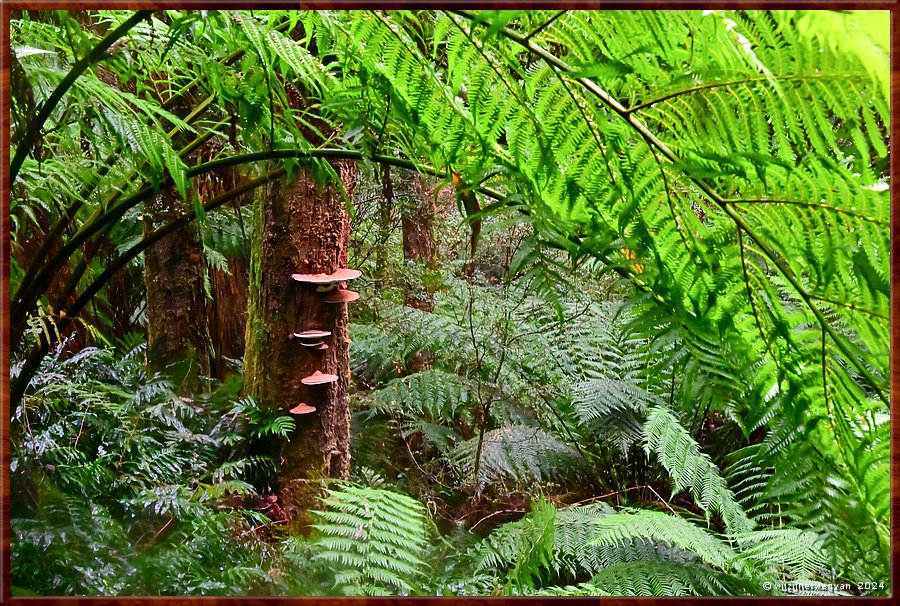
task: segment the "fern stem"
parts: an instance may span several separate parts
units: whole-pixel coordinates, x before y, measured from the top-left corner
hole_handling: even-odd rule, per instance
[[[692,247],[689,243],[683,227],[679,219],[678,213],[672,196],[667,174],[663,165],[657,154],[657,150],[650,148],[658,167],[662,178],[666,193],[667,202],[674,222],[675,222],[676,230],[686,250],[693,254],[697,254],[696,247]]]
[[[816,300],[833,305],[850,309],[885,321],[889,321],[889,317],[883,314],[857,306],[851,303],[838,301],[824,296],[813,293],[810,293],[810,297],[815,300]]]
[[[741,228],[737,228],[738,241],[745,286],[747,290],[748,301],[750,305],[753,316],[766,350],[772,360],[777,360],[766,334],[763,329],[758,310],[754,302],[753,291],[751,286],[745,258],[745,250]]]
[[[548,27],[560,17],[565,14],[568,10],[559,10],[555,15],[535,29],[525,37],[526,41],[530,39]]]
[[[787,205],[798,206],[817,209],[822,209],[858,218],[885,228],[891,227],[889,221],[882,220],[877,218],[864,215],[858,212],[841,208],[831,205],[806,202],[795,200],[757,199],[724,199],[723,203],[732,205],[741,204],[760,204]]]
[[[700,91],[749,83],[769,81],[771,79],[765,76],[748,78],[724,82],[713,83],[691,87],[670,93],[665,95],[639,104],[628,108],[626,111],[630,113],[636,112],[661,102],[680,96],[694,93]],[[814,80],[829,79],[844,80],[854,77],[864,75],[861,71],[852,73],[845,73],[809,74],[780,76],[777,78],[784,81],[803,80]]]
[[[19,171],[25,159],[31,151],[40,136],[40,132],[45,122],[56,108],[62,98],[80,75],[92,65],[102,59],[107,49],[120,39],[138,23],[152,15],[152,11],[146,10],[137,11],[103,39],[84,57],[76,63],[46,101],[42,105],[40,112],[29,124],[22,141],[17,147],[16,152],[10,164],[9,183],[15,183]]]

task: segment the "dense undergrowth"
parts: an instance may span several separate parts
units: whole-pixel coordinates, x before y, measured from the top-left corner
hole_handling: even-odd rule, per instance
[[[292,429],[290,417],[267,417],[249,398],[239,399],[240,374],[191,399],[179,397],[172,381],[144,370],[141,345],[48,356],[12,422],[13,585],[18,592],[43,594],[258,595],[282,594],[595,595],[761,594],[763,583],[808,582],[821,593],[853,574],[861,556],[854,543],[845,543],[841,516],[824,508],[810,488],[830,480],[826,469],[799,468],[782,475],[753,466],[759,449],[780,446],[730,418],[743,393],[737,382],[727,392],[709,367],[679,345],[678,329],[638,300],[625,300],[618,285],[583,268],[535,294],[545,264],[508,285],[480,277],[461,279],[447,269],[429,272],[436,306],[429,312],[401,305],[412,271],[396,289],[363,286],[370,295],[355,316],[351,366],[355,377],[352,481],[332,483],[309,536],[289,536],[270,516],[275,503],[250,482],[273,467],[273,461],[243,455],[247,436],[283,434]],[[586,294],[603,287],[609,299],[600,303]]]
[[[890,511],[888,374],[889,138],[887,19],[867,11],[171,11],[17,11],[12,23],[10,313],[13,325],[10,442],[11,579],[14,594],[151,595],[655,595],[890,594]],[[245,202],[249,188],[307,170],[320,179],[336,178],[323,157],[358,162],[348,265],[364,271],[351,314],[352,468],[348,481],[327,481],[307,534],[289,534],[267,481],[280,461],[249,454],[248,441],[290,435],[294,423],[241,396],[241,360],[223,381],[203,376],[189,398],[182,388],[183,366],[152,374],[146,361],[144,245],[177,222],[199,221],[202,246],[196,257],[206,300],[214,300],[214,273],[237,293],[256,226]],[[401,219],[423,202],[434,206],[435,263],[405,261]],[[452,171],[483,209],[408,187],[414,170],[424,189],[440,189]],[[161,185],[178,194],[177,221],[147,221]],[[389,163],[396,178],[391,208],[380,177]],[[72,73],[64,104],[51,101]],[[474,258],[469,234],[481,232]]]

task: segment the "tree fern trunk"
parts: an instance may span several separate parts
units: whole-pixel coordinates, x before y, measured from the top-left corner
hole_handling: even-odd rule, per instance
[[[405,260],[423,263],[429,267],[434,266],[435,246],[433,232],[434,206],[432,200],[433,190],[426,187],[418,174],[411,171],[404,171],[404,187],[410,194],[409,198],[410,202],[404,210],[402,217],[403,249]],[[414,291],[407,287],[405,298],[405,305],[431,312],[434,306],[433,294],[426,291]]]
[[[306,511],[314,505],[323,485],[318,481],[325,478],[347,478],[349,471],[349,348],[347,304],[328,304],[313,287],[294,282],[291,273],[330,273],[347,265],[349,223],[340,189],[336,184],[317,186],[305,171],[292,184],[271,184],[257,203],[257,228],[252,245],[243,389],[263,406],[284,415],[300,402],[317,408],[313,413],[294,416],[297,428],[288,439],[256,445],[257,451],[274,457],[278,470],[272,484],[294,527],[298,529],[306,525]],[[333,334],[325,339],[328,349],[318,350],[302,346],[290,333],[308,329],[330,330]],[[307,387],[300,380],[316,371],[339,376],[335,383]],[[336,164],[347,189],[353,184],[353,165]]]
[[[213,373],[217,378],[222,379],[233,373],[223,358],[240,359],[244,354],[244,343],[246,328],[246,319],[248,295],[248,262],[243,256],[235,255],[228,258],[228,272],[210,267],[210,276],[212,299],[208,308],[208,317],[213,347],[215,354]]]
[[[181,393],[191,393],[198,388],[198,376],[210,374],[211,342],[207,321],[206,298],[204,292],[202,250],[198,228],[194,222],[188,224],[158,241],[145,251],[146,314],[148,325],[148,362],[152,370],[162,370],[173,364],[187,362],[188,366],[181,383]],[[151,214],[156,221],[168,222],[176,217],[178,200],[170,190],[157,197],[158,208]],[[145,235],[154,229],[153,221],[145,221]]]

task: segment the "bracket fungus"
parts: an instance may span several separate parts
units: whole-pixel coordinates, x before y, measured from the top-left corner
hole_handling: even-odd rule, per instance
[[[347,268],[341,268],[330,274],[306,274],[296,273],[291,275],[292,279],[301,283],[316,285],[318,292],[328,292],[334,289],[338,283],[355,279],[361,276],[361,271]]]
[[[301,383],[310,386],[331,383],[337,381],[338,377],[337,375],[321,373],[320,371],[316,371],[311,375],[301,379]]]
[[[347,303],[358,300],[360,295],[356,292],[348,290],[337,290],[324,298],[324,302],[334,304],[343,303]]]
[[[318,348],[320,346],[325,344],[324,341],[318,340],[320,341],[302,341],[300,344],[304,347],[314,348]]]
[[[292,337],[296,337],[304,341],[302,344],[307,346],[307,342],[312,341],[316,344],[326,337],[332,335],[331,331],[311,329],[292,333]]]
[[[316,407],[311,406],[304,403],[300,403],[289,411],[291,413],[300,415],[304,414],[308,414],[316,411]]]

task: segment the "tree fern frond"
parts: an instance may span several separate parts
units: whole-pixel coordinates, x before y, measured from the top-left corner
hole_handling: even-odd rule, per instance
[[[387,490],[368,488],[343,482],[340,488],[331,490],[322,503],[329,508],[314,513],[322,522],[313,525],[320,533],[315,543],[322,548],[315,557],[334,566],[336,587],[345,595],[391,595],[411,593],[425,571],[425,565],[422,558],[426,547],[425,512],[421,504],[405,495]]]
[[[472,398],[469,385],[459,375],[435,369],[431,369],[390,381],[384,388],[367,394],[367,398],[374,402],[379,410],[390,413],[395,411],[405,416],[417,417],[421,415],[428,419],[437,420],[456,417],[462,414],[467,417]]]
[[[689,489],[696,501],[709,515],[713,511],[717,511],[723,516],[729,535],[750,530],[753,524],[736,500],[716,467],[707,455],[700,452],[699,446],[671,412],[660,406],[651,410],[644,428],[646,453],[655,452],[673,480],[673,493]]]
[[[703,561],[720,570],[726,570],[737,555],[732,548],[711,534],[681,518],[655,511],[640,510],[633,513],[621,513],[608,516],[595,522],[599,529],[598,536],[591,542],[598,544],[614,544],[622,541],[626,542],[633,541],[638,538],[665,542],[696,554]]]
[[[592,575],[609,566],[625,562],[663,560],[676,563],[693,562],[697,558],[690,552],[655,540],[637,539],[630,542],[600,543],[596,541],[599,535],[600,529],[597,525],[604,517],[615,514],[614,510],[606,504],[600,503],[594,505],[564,508],[558,511],[555,523],[554,561],[557,573],[568,573],[573,578],[579,578],[585,574]]]
[[[802,579],[827,574],[828,556],[822,549],[822,538],[815,533],[794,528],[759,530],[735,537],[740,553],[738,557],[739,561],[750,562],[768,572],[780,573],[791,579]]]
[[[725,575],[694,564],[680,564],[663,561],[636,561],[610,565],[592,577],[589,584],[598,589],[602,595],[633,596],[681,596],[685,595],[708,596],[733,595],[734,587],[739,584]]]
[[[580,457],[573,448],[538,427],[518,426],[512,425],[486,432],[482,444],[481,459],[478,465],[479,477],[475,479],[481,485],[510,479],[515,481],[540,480],[550,479],[560,474],[570,474],[572,464],[577,465]],[[476,466],[475,459],[479,438],[475,437],[459,445],[450,455],[450,460],[463,478],[471,478]]]

